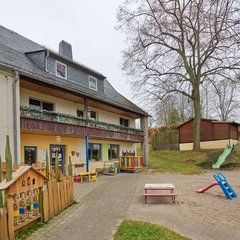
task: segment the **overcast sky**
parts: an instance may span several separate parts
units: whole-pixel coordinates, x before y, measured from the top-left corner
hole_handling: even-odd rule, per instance
[[[58,44],[62,39],[72,44],[73,52],[73,58],[79,62],[101,73],[106,76],[115,89],[130,100],[134,101],[131,96],[130,86],[120,69],[121,57],[121,51],[125,48],[124,41],[124,35],[113,28],[116,26],[116,13],[118,7],[124,0],[70,0],[66,1],[60,0],[43,0],[39,1],[29,0],[10,0],[1,2],[0,24],[38,43],[46,46],[58,52]]]

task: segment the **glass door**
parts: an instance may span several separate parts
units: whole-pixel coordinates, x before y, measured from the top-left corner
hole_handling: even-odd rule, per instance
[[[65,174],[65,145],[50,145],[50,160],[51,166],[54,168],[55,167],[56,153],[58,153],[58,161],[59,169],[63,174],[64,176]]]

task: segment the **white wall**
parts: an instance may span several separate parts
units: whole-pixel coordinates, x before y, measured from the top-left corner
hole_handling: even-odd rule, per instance
[[[16,158],[14,155],[14,146],[13,113],[13,84],[15,76],[13,72],[11,72],[5,71],[0,69],[0,94],[1,98],[0,105],[0,154],[2,158],[2,161],[5,161],[5,153],[6,135],[9,135],[10,141],[10,146],[13,159],[13,163],[17,158],[19,161],[20,157],[20,133],[19,100],[19,82],[17,82],[16,87],[17,96],[16,94],[17,102],[16,100],[17,112],[17,132],[18,152]]]
[[[48,102],[54,103],[54,111],[56,112],[68,114],[76,115],[76,110],[79,109],[83,109],[83,105],[74,103],[69,101],[68,101],[58,98],[44,94],[40,93],[30,90],[22,88],[20,88],[20,104],[23,106],[29,106],[29,98],[33,98],[38,100],[42,100]]]
[[[84,106],[83,105],[64,100],[44,94],[36,92],[31,90],[20,88],[20,104],[24,106],[29,106],[29,98],[32,98],[45,101],[54,103],[54,109],[56,112],[74,115],[76,115],[76,110],[79,109],[83,110]],[[127,118],[129,117],[122,116],[112,113],[94,108],[89,108],[92,110],[97,112],[97,120],[100,121],[109,123],[119,125],[120,119],[120,117],[124,118],[129,120],[129,123],[130,127],[135,128],[135,119]]]

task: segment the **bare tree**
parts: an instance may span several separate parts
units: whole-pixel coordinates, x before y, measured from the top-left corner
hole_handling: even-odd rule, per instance
[[[235,0],[126,0],[119,8],[118,15],[119,29],[126,33],[127,37],[128,48],[123,53],[123,69],[132,79],[133,86],[138,93],[151,97],[162,99],[170,93],[177,92],[183,94],[193,101],[194,115],[194,123],[193,150],[200,150],[200,126],[201,112],[200,85],[209,80],[214,85],[219,76],[229,79],[233,79],[238,72],[240,63],[239,52],[240,2]]]
[[[213,88],[214,93],[214,97],[212,99],[212,110],[213,114],[217,115],[217,117],[224,121],[230,120],[233,119],[233,116],[237,116],[236,111],[239,111],[240,106],[239,95],[239,88],[237,84],[225,79],[226,80],[221,80],[219,83],[214,85],[214,90]]]
[[[192,117],[191,112],[191,104],[189,104],[187,97],[184,96],[179,94],[170,94],[163,99],[158,101],[156,105],[156,114],[155,112],[156,118],[156,122],[161,126],[167,126],[171,125],[185,122],[188,119]]]

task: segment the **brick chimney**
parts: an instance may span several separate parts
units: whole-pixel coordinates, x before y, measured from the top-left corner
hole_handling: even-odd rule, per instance
[[[59,43],[59,54],[60,54],[65,57],[71,60],[73,60],[72,53],[72,48],[71,44],[70,44],[67,42],[63,40]]]

